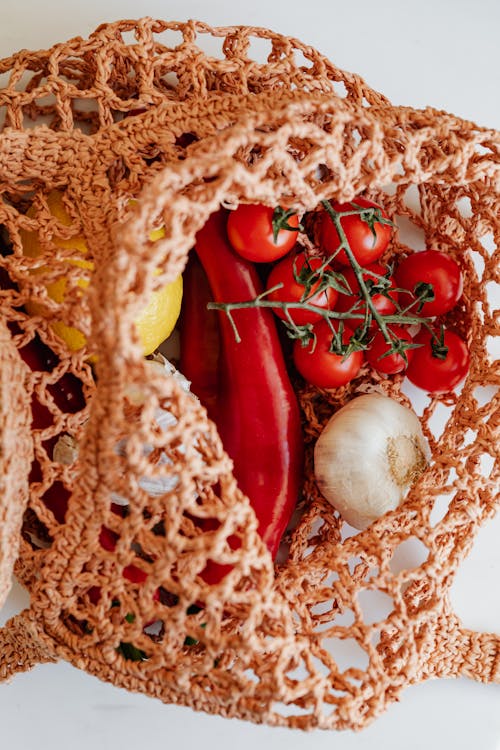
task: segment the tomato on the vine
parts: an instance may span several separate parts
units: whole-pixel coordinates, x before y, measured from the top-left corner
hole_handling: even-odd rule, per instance
[[[409,305],[419,293],[426,292],[426,285],[432,285],[431,296],[423,304],[419,314],[431,317],[440,315],[449,311],[456,305],[462,294],[463,286],[462,274],[459,266],[454,260],[443,252],[432,250],[428,250],[420,252],[415,252],[401,261],[395,272],[395,276],[398,286],[410,292],[404,295],[404,306]]]
[[[301,340],[296,340],[294,345],[293,354],[294,363],[298,371],[309,383],[324,388],[333,388],[348,384],[358,374],[364,359],[362,351],[355,351],[346,356],[331,351],[333,334],[328,321],[322,320],[313,327],[314,336],[304,345]],[[342,334],[342,344],[347,346],[353,335],[353,331],[345,325]],[[332,324],[335,330],[339,330],[338,322],[334,320]]]
[[[369,290],[373,305],[380,315],[389,315],[395,313],[398,299],[398,293],[395,289],[396,285],[394,278],[388,274],[388,267],[379,263],[373,263],[362,269],[363,278]],[[342,269],[342,274],[352,294],[339,294],[335,309],[340,312],[348,312],[358,302],[353,314],[364,315],[366,311],[366,301],[360,289],[358,281],[352,268]],[[363,318],[354,317],[348,319],[351,326],[355,328],[363,323]],[[387,286],[382,290],[383,282],[377,277],[385,277]],[[372,320],[372,327],[376,326],[376,322]]]
[[[281,258],[289,252],[296,242],[299,229],[299,219],[296,213],[278,207],[274,209],[261,204],[240,204],[237,208],[229,213],[227,224],[227,234],[230,244],[238,254],[248,260],[255,262],[272,262]]]
[[[407,377],[415,385],[433,395],[450,392],[464,379],[468,371],[470,360],[467,345],[457,334],[449,330],[444,330],[442,341],[439,332],[435,333],[435,339],[427,329],[423,329],[414,339],[414,343],[422,345],[415,349],[407,371]]]
[[[323,260],[318,257],[308,257],[304,251],[288,255],[274,266],[268,278],[266,288],[270,290],[282,283],[281,288],[275,290],[266,295],[266,299],[276,302],[305,302],[323,310],[330,310],[334,308],[339,293],[331,286],[318,290],[321,284],[320,278],[307,288],[307,278],[323,266]],[[297,308],[288,310],[290,317],[296,325],[303,325],[319,321],[321,314],[313,311]],[[290,320],[287,314],[282,308],[273,308],[274,313],[284,320]]]
[[[53,514],[57,523],[62,524],[65,522],[65,518],[68,507],[68,502],[71,494],[70,492],[61,481],[57,480],[45,491],[41,498],[43,502],[46,506]]]
[[[357,208],[368,209],[376,209],[376,212],[368,211],[363,214],[355,213],[342,217],[340,222],[350,248],[355,258],[361,266],[366,266],[376,261],[387,249],[392,233],[392,228],[387,215],[379,205],[365,198],[359,197],[348,203],[343,204],[337,203],[332,204],[333,210],[338,212],[353,211]],[[321,215],[319,234],[320,243],[324,253],[329,256],[335,253],[342,242],[334,223],[326,210]],[[343,248],[335,257],[335,263],[345,266],[349,265],[349,260]]]
[[[385,339],[381,329],[375,335],[366,353],[366,359],[369,364],[380,373],[387,374],[394,374],[402,372],[407,368],[408,364],[413,356],[414,349],[404,349],[404,355],[396,351],[389,353],[391,347]],[[412,338],[408,330],[396,325],[391,325],[387,327],[393,335],[396,343],[398,341],[412,343]]]

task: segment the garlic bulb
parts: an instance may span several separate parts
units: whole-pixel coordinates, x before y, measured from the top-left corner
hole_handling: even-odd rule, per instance
[[[356,397],[331,417],[316,443],[314,454],[314,468],[316,480],[321,493],[339,512],[347,523],[358,529],[363,529],[386,512],[399,506],[410,489],[427,466],[430,458],[430,451],[418,418],[414,412],[388,397],[372,393]]]
[[[78,456],[78,446],[76,440],[71,435],[63,433],[59,438],[53,449],[53,461],[62,465],[71,466],[76,460]]]

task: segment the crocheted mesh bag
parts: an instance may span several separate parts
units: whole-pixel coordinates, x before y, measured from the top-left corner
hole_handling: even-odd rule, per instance
[[[465,674],[483,681],[500,680],[499,638],[464,630],[450,605],[448,593],[454,574],[483,522],[494,514],[498,501],[498,370],[490,354],[498,326],[491,303],[493,282],[498,281],[498,135],[442,113],[395,108],[375,97],[367,108],[359,97],[342,101],[324,88],[295,92],[285,70],[274,74],[273,90],[199,97],[187,102],[162,101],[121,123],[106,124],[90,136],[44,129],[29,133],[5,131],[0,142],[0,177],[3,191],[2,218],[8,240],[2,264],[9,276],[2,292],[2,309],[21,354],[36,335],[51,350],[42,364],[35,362],[26,381],[39,406],[48,410],[47,425],[32,430],[36,461],[32,469],[30,507],[24,529],[26,543],[19,567],[31,589],[31,607],[0,631],[0,675],[3,679],[38,662],[63,658],[117,685],[221,715],[302,728],[361,728],[386,708],[406,685],[431,677]],[[299,210],[313,210],[323,198],[349,200],[362,192],[382,202],[399,227],[390,252],[409,253],[403,229],[409,222],[423,233],[428,244],[452,255],[461,265],[465,277],[463,300],[448,320],[470,345],[472,367],[460,392],[445,398],[426,398],[416,407],[432,450],[432,462],[401,506],[355,536],[347,536],[340,518],[320,495],[312,478],[312,446],[330,415],[356,394],[379,389],[408,404],[401,377],[381,379],[366,368],[348,387],[327,391],[298,386],[306,440],[306,478],[298,524],[291,534],[288,560],[276,568],[258,535],[255,514],[233,478],[232,465],[206,412],[174,376],[155,370],[143,357],[133,322],[151,292],[182,272],[196,233],[218,206],[257,201],[273,206],[285,200]],[[70,356],[50,326],[62,317],[87,335],[87,348]],[[83,234],[96,270],[67,265],[75,251],[54,243],[52,237],[67,239]],[[49,270],[22,252],[25,231],[36,231],[54,259]],[[401,571],[397,557],[410,538],[425,546],[425,560]],[[62,190],[70,224],[55,221],[45,197],[55,188]],[[231,566],[219,584],[208,585],[199,574],[210,559]],[[73,454],[64,463],[53,460],[54,439],[64,433],[73,436]],[[63,305],[49,301],[45,286],[60,274],[69,280]],[[61,524],[45,491],[57,482],[67,495]],[[146,142],[160,145],[161,160],[136,158]],[[203,130],[187,149],[175,142],[198,122]],[[44,307],[44,315],[28,316],[22,306],[34,296]],[[70,406],[56,402],[54,384],[66,383]],[[197,519],[219,519],[218,529],[204,532]],[[367,601],[384,601],[384,612],[374,619]],[[102,527],[114,534],[113,550],[102,543]],[[148,240],[152,228],[164,226],[164,239]],[[440,435],[434,426],[437,414],[446,425]],[[78,282],[86,276],[91,281],[84,295]],[[242,542],[237,550],[227,540],[235,534]]]
[[[121,21],[101,26],[86,40],[78,38],[35,53],[24,50],[0,62],[0,122],[3,126],[0,171],[3,200],[1,222],[11,219],[3,244],[7,253],[13,244],[21,247],[20,227],[34,229],[55,220],[45,200],[32,192],[38,188],[45,197],[54,189],[67,187],[67,175],[74,167],[76,150],[81,149],[81,163],[88,172],[98,168],[111,183],[114,202],[107,206],[109,224],[124,216],[126,203],[138,194],[144,182],[165,165],[184,158],[191,144],[234,122],[239,114],[253,107],[254,96],[269,97],[269,108],[278,99],[292,98],[307,90],[322,92],[370,107],[384,105],[386,98],[371,89],[357,76],[340,70],[310,46],[268,30],[248,27],[212,28],[201,22],[168,22],[146,18],[138,21]],[[87,418],[86,400],[93,387],[93,377],[84,356],[68,361],[68,352],[50,326],[50,313],[70,319],[72,295],[67,288],[64,312],[46,297],[45,288],[64,254],[53,242],[46,246],[52,260],[51,269],[40,269],[40,260],[31,261],[37,269],[36,280],[29,267],[30,261],[23,256],[21,267],[14,270],[15,256],[2,261],[24,291],[25,297],[6,298],[7,314],[20,347],[34,339],[40,349],[40,335],[50,348],[46,363],[28,377],[26,386],[45,432],[36,432],[29,507],[24,519],[20,558],[16,566],[16,574],[28,588],[64,518],[72,483],[60,464],[51,460],[58,437],[69,434],[76,437]],[[25,298],[43,297],[46,317],[35,321],[21,312]],[[66,262],[62,268],[66,286],[79,287],[91,270],[78,267],[71,273]],[[36,211],[37,220],[13,220],[10,203],[23,212]],[[72,228],[57,226],[56,235],[62,239],[82,234],[78,223]],[[50,395],[63,387],[70,397],[61,405]],[[76,290],[77,316],[85,302]],[[254,55],[266,52],[267,60],[258,63]],[[85,218],[80,210],[74,218],[81,223]]]

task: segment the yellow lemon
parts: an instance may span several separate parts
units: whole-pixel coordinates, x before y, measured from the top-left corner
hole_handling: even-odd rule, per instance
[[[148,303],[139,316],[136,323],[144,355],[152,353],[171,333],[180,313],[183,289],[182,275],[152,294]],[[71,351],[77,351],[85,345],[86,339],[82,332],[60,321],[55,321],[51,325],[56,334],[63,340]],[[63,203],[62,194],[58,191],[52,191],[47,198],[47,204],[52,215],[64,226],[71,226],[71,219]],[[22,231],[23,253],[30,257],[39,257],[44,253],[36,233]],[[71,249],[84,256],[88,254],[88,248],[84,238],[77,236],[69,240],[53,239],[58,247]],[[59,303],[64,301],[67,280],[63,277],[45,287],[50,298]],[[28,302],[25,307],[29,313],[44,315],[43,306],[35,302]],[[90,269],[94,268],[93,261],[82,259],[66,261],[71,265]],[[155,241],[164,236],[164,229],[158,229],[150,232],[150,240]],[[88,286],[88,282],[82,279],[76,283],[83,289]]]

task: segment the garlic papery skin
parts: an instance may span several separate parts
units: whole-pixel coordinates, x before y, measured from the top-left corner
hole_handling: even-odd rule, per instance
[[[397,508],[428,465],[431,455],[430,450],[417,415],[411,410],[388,397],[372,393],[356,397],[332,416],[317,441],[314,450],[314,469],[317,485],[322,494],[339,512],[345,521],[355,528],[362,530],[388,511]]]

